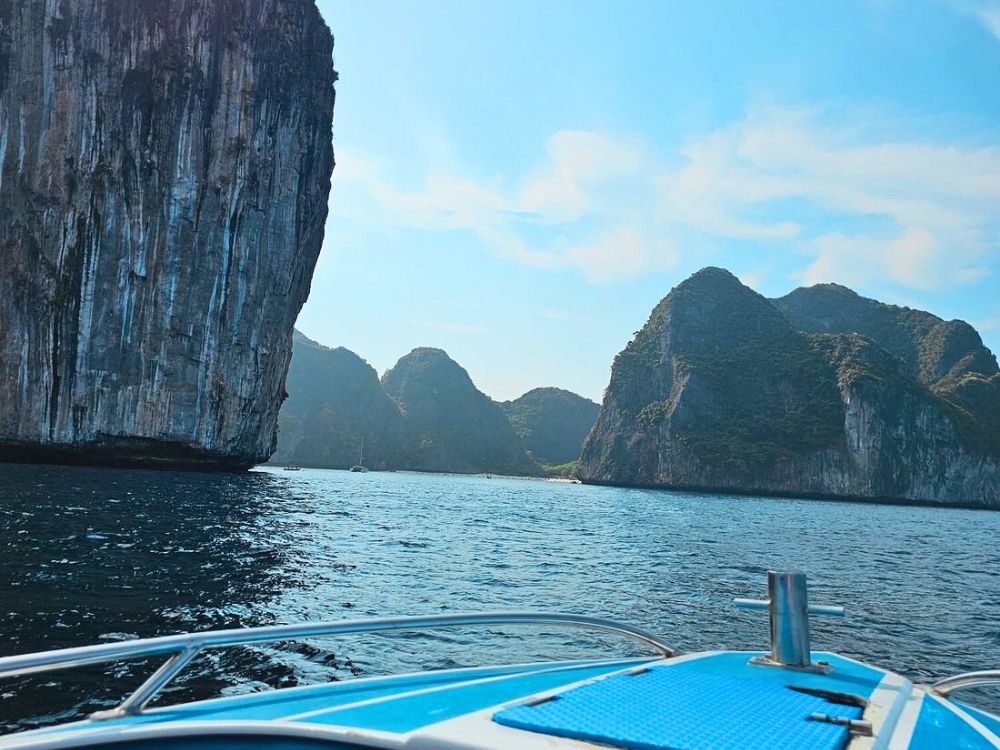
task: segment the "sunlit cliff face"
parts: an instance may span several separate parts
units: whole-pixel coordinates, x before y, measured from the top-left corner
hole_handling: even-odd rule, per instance
[[[322,239],[332,167],[331,126],[334,99],[331,36],[311,1],[301,0],[131,2],[91,0],[60,5],[31,3],[4,8],[0,45],[0,204],[0,245],[5,259],[0,276],[0,456],[110,462],[187,463],[243,468],[266,458],[273,449],[277,414],[290,352],[292,324],[305,299]]]
[[[804,495],[899,499],[996,506],[996,488],[1000,482],[1000,427],[995,406],[1000,403],[1000,373],[995,359],[970,325],[860,297],[844,287],[810,287],[771,301],[747,288],[725,270],[708,267],[680,284],[656,307],[646,325],[616,358],[600,415],[583,448],[579,475],[592,482]]]

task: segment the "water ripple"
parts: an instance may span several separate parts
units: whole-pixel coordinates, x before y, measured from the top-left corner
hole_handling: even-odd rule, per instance
[[[846,605],[849,618],[814,619],[814,644],[922,678],[996,665],[1000,640],[1000,513],[650,491],[473,477],[319,471],[258,471],[242,476],[5,465],[0,526],[0,652],[13,653],[202,629],[300,621],[486,609],[562,610],[621,619],[660,634],[684,650],[764,647],[768,636],[765,615],[732,609],[732,597],[764,597],[767,568],[795,568],[809,572],[813,602]],[[166,702],[417,669],[636,652],[612,636],[554,629],[461,629],[442,632],[317,639],[207,653],[163,696]],[[59,721],[114,704],[157,666],[151,661],[13,680],[0,685],[0,726],[11,729]],[[996,710],[996,695],[982,700]]]

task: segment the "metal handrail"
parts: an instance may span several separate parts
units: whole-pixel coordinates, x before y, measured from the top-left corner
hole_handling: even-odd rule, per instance
[[[542,625],[556,624],[604,631],[626,636],[652,647],[665,657],[675,656],[676,651],[653,635],[634,627],[609,620],[573,614],[525,612],[491,612],[370,619],[272,626],[188,633],[5,657],[0,658],[0,679],[95,664],[167,654],[169,658],[141,685],[114,709],[94,713],[91,718],[102,719],[138,713],[203,650],[310,637],[465,626],[509,624]]]
[[[931,689],[936,693],[942,696],[947,696],[956,691],[977,687],[1000,684],[1000,670],[982,670],[954,675],[935,682],[931,685]]]

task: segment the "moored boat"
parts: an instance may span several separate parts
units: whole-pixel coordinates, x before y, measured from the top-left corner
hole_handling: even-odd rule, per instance
[[[769,573],[767,601],[737,600],[737,606],[769,611],[771,642],[768,652],[716,651],[681,654],[656,636],[631,626],[587,616],[531,613],[461,614],[278,626],[176,635],[1,658],[0,678],[90,664],[164,656],[163,666],[117,707],[68,724],[0,737],[0,748],[133,748],[253,747],[281,749],[413,748],[417,750],[549,750],[609,747],[631,750],[745,750],[783,748],[815,750],[911,750],[1000,748],[1000,717],[953,699],[953,694],[966,688],[1000,683],[1000,670],[957,675],[929,685],[915,684],[903,676],[838,654],[810,651],[809,614],[839,615],[840,607],[809,606],[803,573]],[[657,653],[647,658],[609,658],[469,668],[369,678],[153,708],[147,706],[200,652],[239,645],[345,634],[498,624],[582,627],[619,634],[643,643]]]
[[[362,473],[366,473],[370,470],[364,465],[364,441],[362,437],[360,448],[359,462],[349,468],[351,472]]]

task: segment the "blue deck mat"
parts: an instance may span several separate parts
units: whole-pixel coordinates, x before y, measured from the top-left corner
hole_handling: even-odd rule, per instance
[[[516,705],[497,712],[493,718],[499,724],[524,730],[600,743],[631,750],[772,750],[783,748],[802,750],[840,750],[850,735],[845,727],[807,719],[813,712],[853,719],[861,717],[862,708],[831,703],[823,698],[795,691],[772,679],[779,671],[769,667],[751,668],[771,670],[766,680],[696,669],[697,661],[685,664],[656,666],[640,674],[615,676],[576,688],[536,705]],[[787,673],[787,684],[804,684],[796,673]]]

